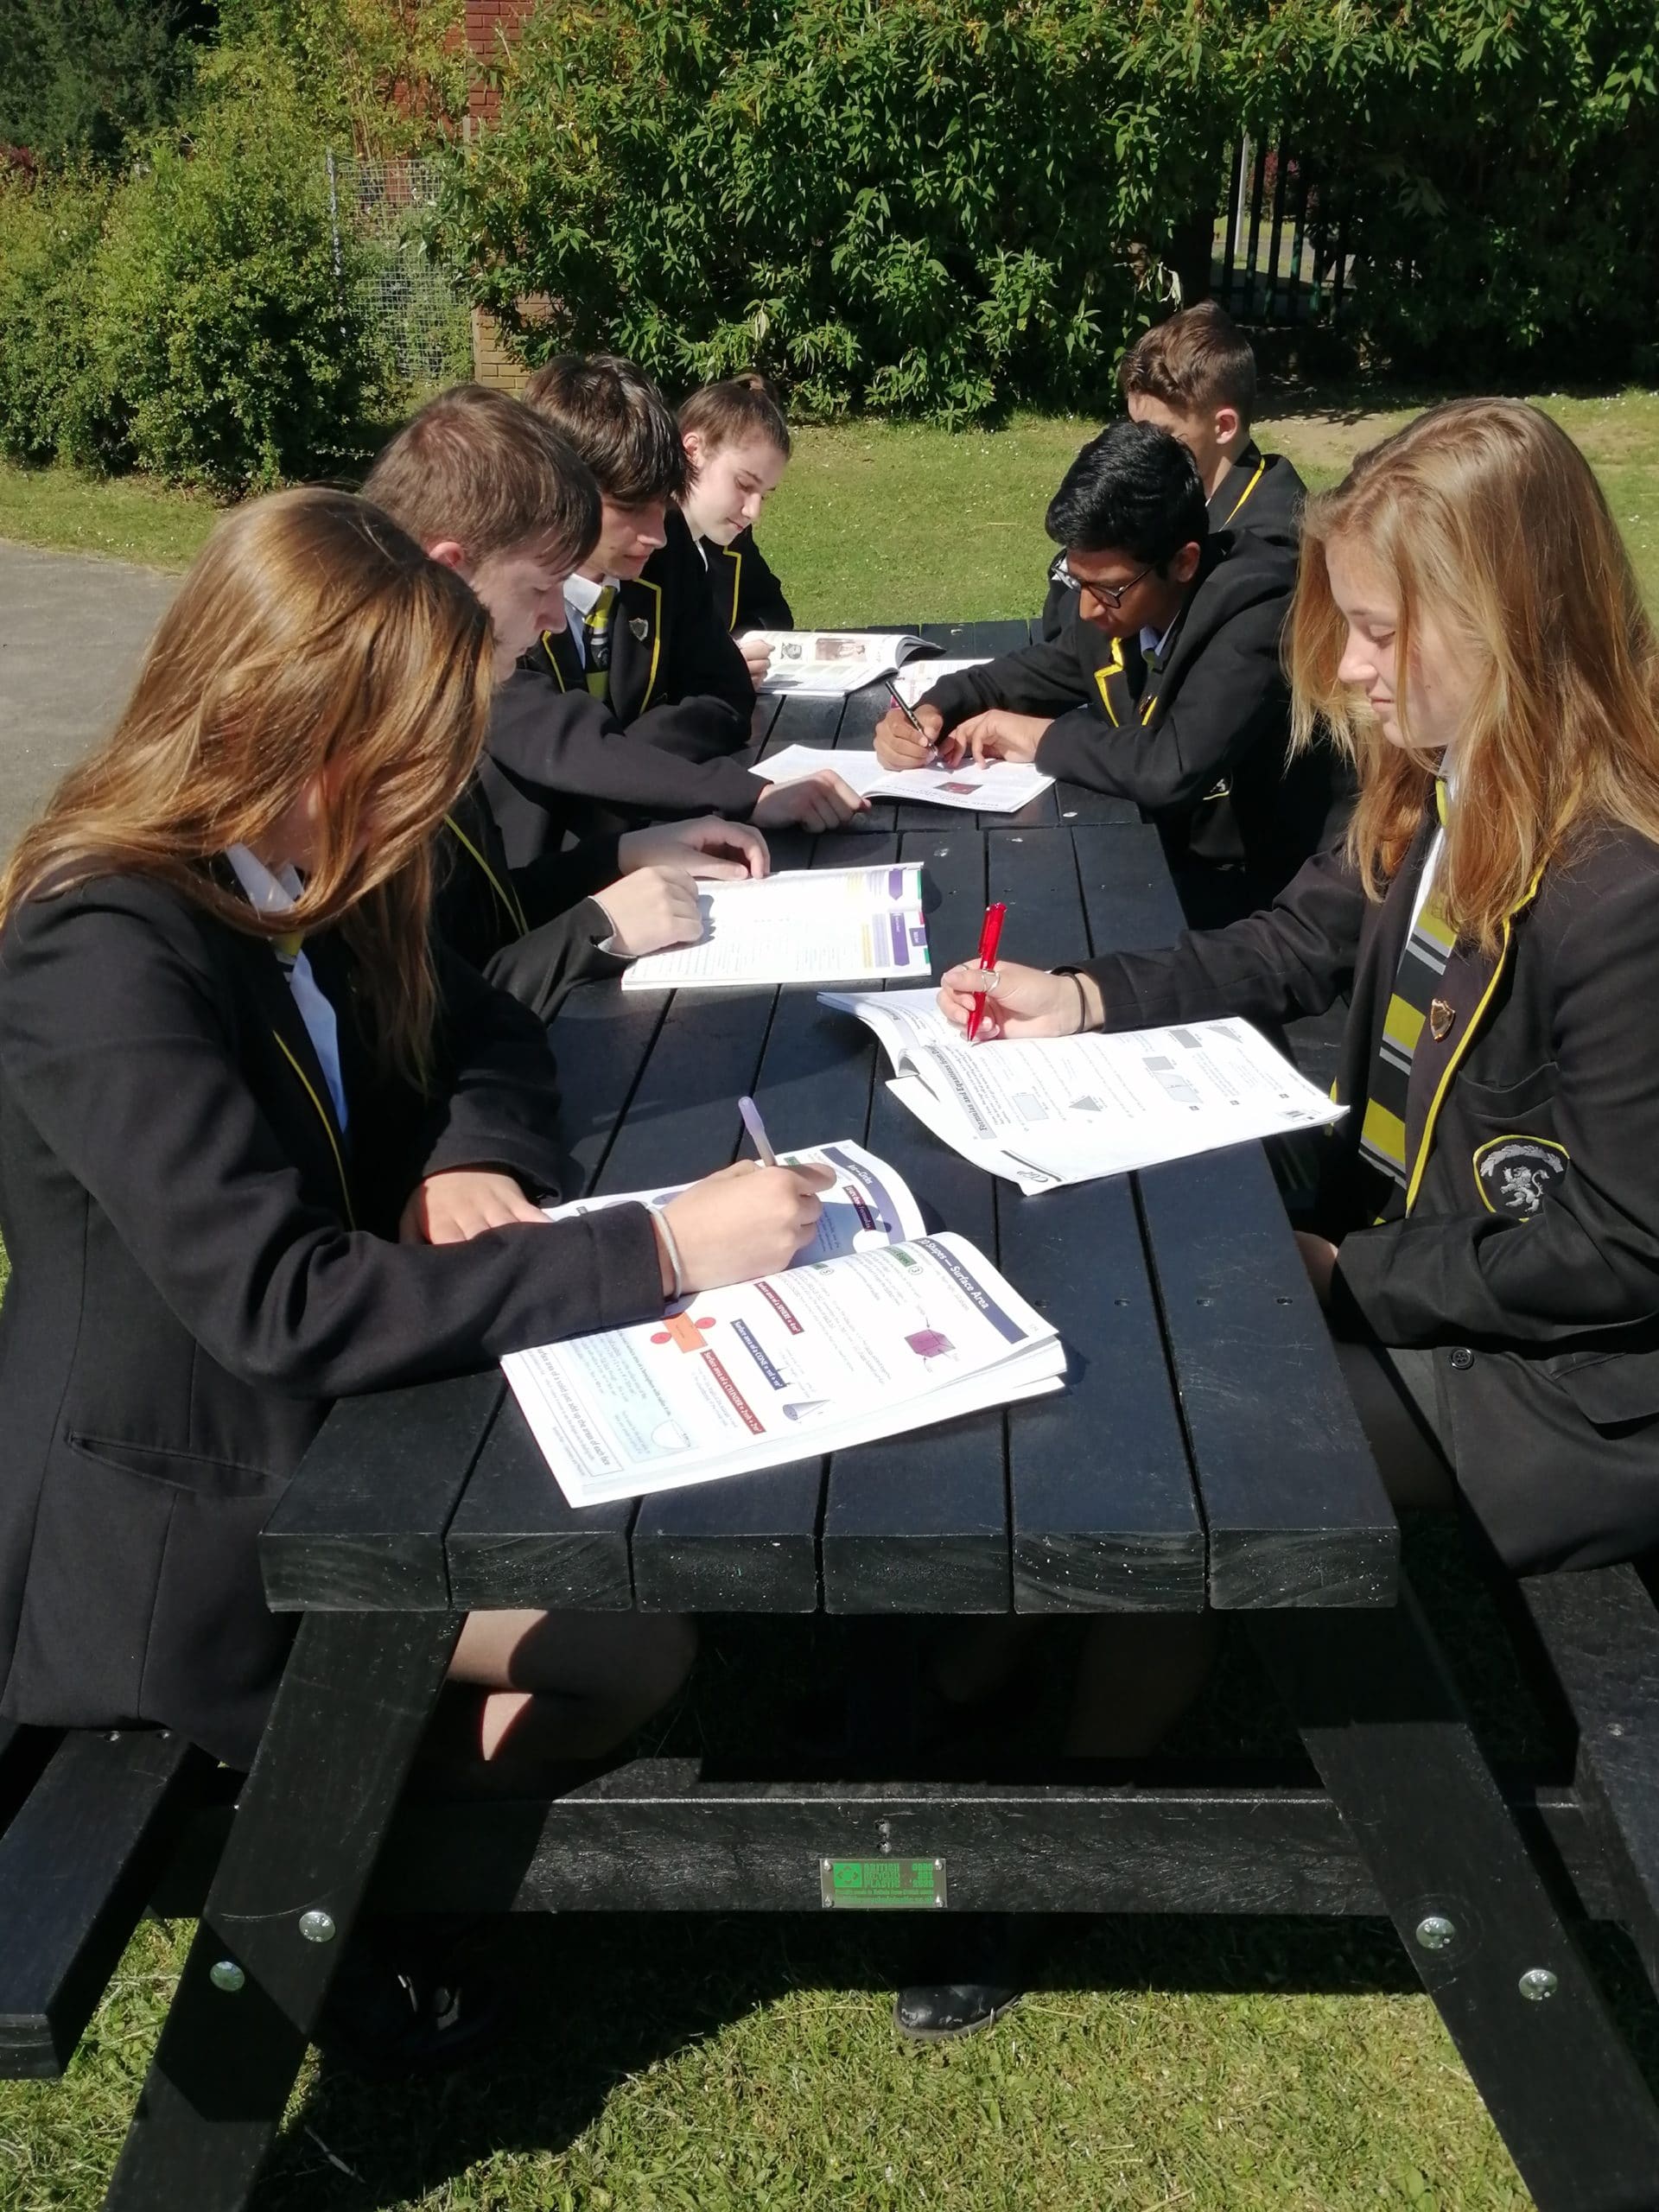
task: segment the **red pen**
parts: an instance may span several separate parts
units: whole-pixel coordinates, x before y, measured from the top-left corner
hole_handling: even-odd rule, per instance
[[[1005,902],[996,902],[988,906],[986,912],[978,950],[978,966],[982,971],[994,969],[1007,909]],[[975,1042],[983,1017],[987,994],[976,991],[966,1027],[966,1036],[969,1043]]]

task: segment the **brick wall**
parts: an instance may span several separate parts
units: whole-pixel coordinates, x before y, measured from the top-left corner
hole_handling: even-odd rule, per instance
[[[499,58],[504,44],[512,42],[523,19],[530,13],[537,0],[466,0],[466,35],[468,51],[476,62]],[[475,80],[469,91],[469,115],[475,127],[493,121],[499,102],[494,90]]]

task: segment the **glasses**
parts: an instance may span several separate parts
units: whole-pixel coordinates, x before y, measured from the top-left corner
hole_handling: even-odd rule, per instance
[[[1135,575],[1120,585],[1113,586],[1093,582],[1078,577],[1071,570],[1066,556],[1063,553],[1056,556],[1048,572],[1050,582],[1065,590],[1077,590],[1080,594],[1086,593],[1113,612],[1119,611],[1127,594],[1153,572],[1157,564],[1151,562]]]

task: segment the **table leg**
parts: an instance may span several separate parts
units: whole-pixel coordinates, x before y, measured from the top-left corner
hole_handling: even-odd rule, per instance
[[[1659,2112],[1503,1801],[1415,1600],[1408,1589],[1396,1609],[1344,1612],[1284,1611],[1249,1616],[1250,1629],[1290,1708],[1309,1753],[1370,1870],[1413,1963],[1436,2005],[1541,2212],[1651,2212],[1659,2169]]]
[[[280,2120],[452,1655],[461,1621],[448,1615],[309,1613],[302,1620],[105,2203],[113,2212],[228,2212],[245,2205]]]

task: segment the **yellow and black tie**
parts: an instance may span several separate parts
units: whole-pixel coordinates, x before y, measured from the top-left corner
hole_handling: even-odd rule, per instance
[[[1407,1126],[1408,1087],[1414,1056],[1425,1022],[1438,1015],[1444,1003],[1436,995],[1457,938],[1440,906],[1435,890],[1432,888],[1411,931],[1398,968],[1371,1076],[1360,1140],[1360,1154],[1388,1185],[1385,1211],[1398,1210],[1398,1194],[1408,1190],[1414,1162],[1408,1154]],[[1443,826],[1446,819],[1445,785],[1436,783],[1436,805]]]
[[[582,633],[587,689],[594,696],[603,698],[608,690],[612,644],[612,620],[618,588],[609,584],[601,586],[595,603],[584,620]]]

